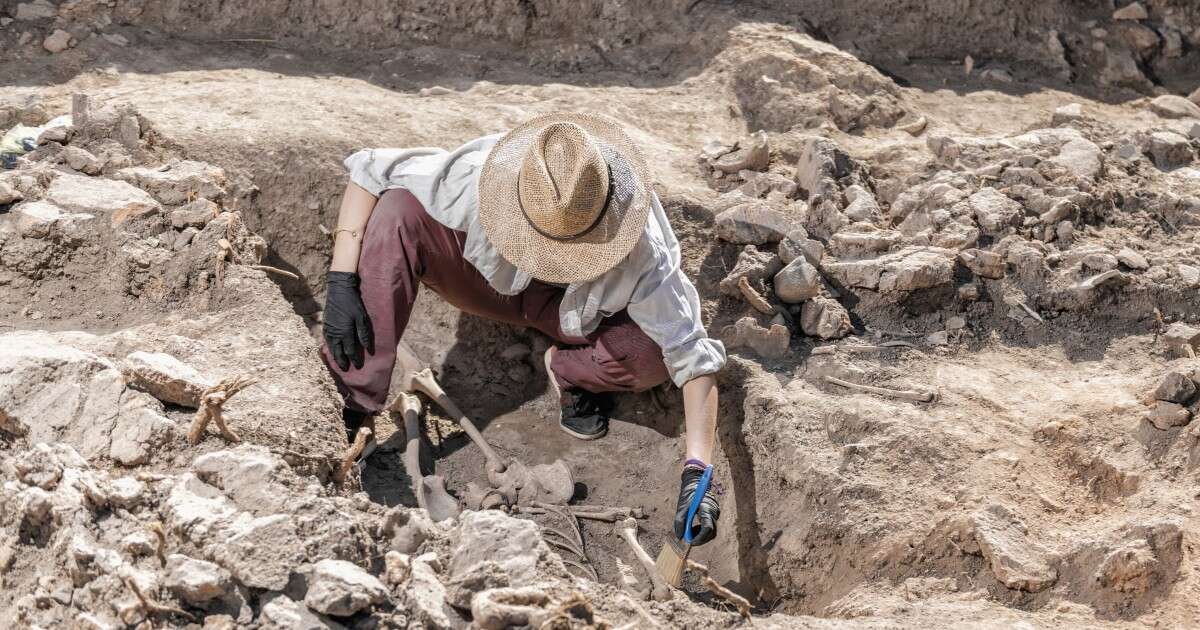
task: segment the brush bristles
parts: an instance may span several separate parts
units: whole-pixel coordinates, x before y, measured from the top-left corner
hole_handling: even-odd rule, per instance
[[[681,585],[686,562],[684,554],[669,541],[664,544],[656,562],[656,568],[665,581],[671,586],[677,588]]]

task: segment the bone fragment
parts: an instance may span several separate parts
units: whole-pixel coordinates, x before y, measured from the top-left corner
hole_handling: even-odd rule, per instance
[[[272,273],[286,277],[295,280],[299,280],[299,276],[292,272],[266,265],[256,264],[246,265],[250,268],[263,271],[268,273]]]
[[[200,397],[200,404],[188,434],[189,443],[194,445],[199,443],[210,421],[216,424],[222,437],[230,442],[237,443],[241,441],[240,437],[228,427],[223,418],[223,404],[231,397],[258,381],[247,375],[241,375],[224,379],[216,385],[206,390]]]
[[[742,295],[750,305],[760,312],[769,315],[775,314],[776,310],[750,285],[747,277],[743,276],[738,280],[738,288]]]
[[[707,588],[716,595],[721,598],[734,605],[742,617],[749,621],[751,618],[750,612],[752,607],[747,600],[719,584],[710,577],[708,568],[704,565],[688,559],[687,564],[689,568],[700,573]]]
[[[159,614],[178,615],[193,622],[197,619],[192,614],[177,607],[161,604],[148,598],[141,590],[136,581],[131,578],[126,578],[124,581],[127,586],[134,594],[138,601],[140,606],[149,614]]]
[[[339,484],[344,483],[350,471],[354,466],[358,458],[366,447],[368,441],[373,432],[367,427],[362,427],[357,432],[354,442],[345,453],[337,471],[334,476],[335,482]]]

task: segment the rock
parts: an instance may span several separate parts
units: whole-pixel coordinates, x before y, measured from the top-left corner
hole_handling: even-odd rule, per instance
[[[104,40],[118,47],[124,47],[129,44],[129,40],[122,35],[114,33],[102,33],[101,36]]]
[[[335,616],[349,616],[372,605],[376,605],[387,601],[389,594],[387,587],[375,577],[356,565],[342,560],[324,559],[314,565],[304,602],[307,607],[318,612]]]
[[[1188,99],[1195,104],[1200,105],[1200,88],[1198,88],[1189,95]]]
[[[767,203],[753,202],[735,206],[716,215],[714,228],[718,237],[731,243],[757,245],[782,240],[785,235],[796,227],[792,218],[771,208]]]
[[[52,3],[47,0],[35,0],[32,2],[20,3],[16,6],[16,10],[13,17],[19,21],[23,21],[52,18],[57,16],[58,10]]]
[[[1188,424],[1191,418],[1191,413],[1187,408],[1177,403],[1159,400],[1152,407],[1147,416],[1147,420],[1158,429],[1167,430],[1171,428]]]
[[[1149,137],[1147,150],[1154,164],[1160,169],[1169,170],[1189,164],[1193,158],[1191,146],[1187,138],[1178,133],[1167,131],[1152,132]]]
[[[45,129],[38,137],[36,142],[40,146],[52,143],[66,144],[72,131],[71,127],[64,125],[57,125]]]
[[[299,565],[305,558],[304,545],[297,533],[293,517],[288,514],[277,514],[255,518],[244,514],[221,531],[224,542],[216,543],[212,555],[213,560],[230,571],[237,580],[249,587],[280,591],[286,588],[293,568]]]
[[[1050,567],[1043,556],[1027,538],[1025,526],[1004,506],[994,504],[974,514],[972,518],[975,528],[975,539],[997,579],[1007,587],[1037,593],[1054,584],[1057,579],[1057,572]]]
[[[1150,109],[1159,116],[1170,119],[1189,118],[1200,119],[1200,106],[1181,96],[1168,94],[1159,96],[1150,101]]]
[[[946,331],[956,331],[966,328],[966,319],[960,316],[954,316],[946,319]]]
[[[991,279],[1001,279],[1005,276],[1006,268],[1005,260],[999,255],[994,252],[976,249],[970,249],[959,252],[958,260],[974,274],[981,277]]]
[[[234,448],[206,453],[197,457],[192,463],[192,471],[205,482],[219,489],[238,506],[256,515],[265,515],[288,511],[286,500],[289,492],[283,480],[291,471],[290,466],[280,457],[263,446],[243,444]]]
[[[211,220],[220,214],[220,206],[207,199],[199,198],[194,201],[170,212],[169,216],[172,226],[176,229],[180,230],[190,227],[201,229]]]
[[[197,408],[204,391],[213,385],[211,381],[201,376],[196,370],[167,354],[136,351],[127,356],[122,367],[122,372],[130,386],[148,393],[161,401],[185,407]]]
[[[762,358],[779,358],[787,354],[790,338],[790,333],[785,325],[771,324],[769,328],[764,328],[758,324],[754,317],[743,317],[732,325],[724,328],[721,333],[721,341],[730,349],[745,347],[751,349]]]
[[[1115,20],[1129,20],[1136,21],[1145,20],[1149,18],[1148,10],[1140,2],[1135,2],[1115,10],[1111,17]]]
[[[134,477],[120,477],[110,482],[108,496],[110,504],[124,509],[131,510],[141,505],[145,497],[146,485]]]
[[[1200,267],[1182,264],[1176,265],[1177,272],[1183,284],[1188,287],[1195,287],[1200,284]]]
[[[74,40],[70,33],[61,29],[56,29],[47,37],[43,40],[43,48],[53,54],[62,52],[70,48],[73,44]]]
[[[1079,120],[1083,117],[1082,105],[1076,102],[1055,108],[1052,119],[1052,124],[1056,126],[1061,126]]]
[[[1071,221],[1062,221],[1055,226],[1054,232],[1055,236],[1061,243],[1069,245],[1072,241],[1074,237],[1074,223]]]
[[[854,164],[851,158],[832,140],[817,136],[807,136],[801,139],[800,154],[795,170],[796,183],[808,194],[810,203],[815,206],[819,201],[835,199],[839,192],[838,181],[852,172]]]
[[[876,223],[881,219],[882,213],[879,205],[874,195],[862,186],[855,184],[846,187],[844,194],[849,203],[842,211],[851,221]]]
[[[857,261],[823,263],[822,270],[825,274],[834,278],[844,285],[877,290],[881,292],[908,291],[948,284],[953,280],[954,258],[958,252],[941,248],[914,246],[876,258]]]
[[[1136,596],[1143,594],[1150,588],[1158,572],[1160,562],[1146,540],[1140,539],[1130,542],[1110,552],[1099,565],[1095,578],[1103,586],[1118,592]]]
[[[947,331],[937,331],[927,335],[925,338],[927,343],[932,346],[944,346],[949,344],[949,336]]]
[[[122,224],[131,219],[157,214],[161,212],[161,206],[145,192],[124,182],[64,173],[59,175],[53,182],[47,192],[46,199],[64,209],[74,212],[107,216],[114,227]]]
[[[140,392],[129,391],[122,397],[120,413],[113,428],[109,456],[115,461],[126,466],[135,466],[147,463],[153,453],[173,436],[175,425],[164,415],[162,405],[156,399]]]
[[[23,434],[30,443],[67,442],[87,458],[108,455],[110,436],[119,412],[119,404],[125,388],[123,378],[111,362],[62,342],[47,332],[30,332],[0,334],[0,408],[6,433]]]
[[[836,256],[859,255],[883,252],[887,251],[900,244],[902,237],[901,233],[894,230],[876,230],[860,232],[855,232],[843,230],[833,235],[829,240],[829,247]]]
[[[1194,352],[1200,340],[1200,329],[1188,325],[1181,322],[1176,322],[1169,325],[1163,337],[1168,349],[1176,356],[1194,356]]]
[[[1187,405],[1196,393],[1196,384],[1188,375],[1180,372],[1169,372],[1153,393],[1154,400],[1165,401]]]
[[[722,293],[734,297],[740,297],[741,293],[738,287],[738,281],[745,276],[752,286],[761,289],[764,285],[765,279],[772,277],[780,271],[783,265],[778,255],[768,252],[762,252],[752,245],[746,245],[729,275],[720,282],[719,286]]]
[[[802,257],[795,259],[774,276],[773,285],[775,295],[785,303],[799,303],[816,296],[820,293],[822,286],[822,281],[819,273],[816,268]]]
[[[188,227],[179,232],[176,236],[172,249],[175,251],[181,251],[186,248],[200,231],[196,228],[192,227]]]
[[[722,155],[712,162],[712,166],[716,169],[726,173],[737,173],[742,170],[763,171],[767,169],[769,162],[769,144],[766,134],[760,131],[754,135],[741,139],[733,150]]]
[[[414,558],[411,564],[411,575],[405,589],[405,597],[410,613],[420,623],[420,627],[438,630],[451,630],[462,625],[456,622],[457,616],[447,603],[447,591],[438,578],[437,574],[422,557]],[[497,564],[488,562],[494,567],[498,570]]]
[[[54,453],[50,446],[44,443],[34,445],[27,457],[12,463],[17,477],[23,483],[31,486],[35,486],[43,490],[51,491],[56,488],[63,475],[63,465],[54,457]]]
[[[449,581],[446,591],[446,601],[456,608],[470,610],[472,598],[478,593],[489,589],[506,587],[510,586],[508,576],[495,562],[487,561],[476,565],[470,570]]]
[[[476,565],[489,560],[497,563],[509,577],[511,583],[523,583],[535,577],[537,564],[549,553],[549,549],[541,539],[536,523],[510,517],[498,511],[465,511],[459,518],[457,542],[452,549],[449,565],[449,573],[451,580],[470,570]]]
[[[1189,137],[1193,140],[1200,140],[1200,122],[1192,124],[1189,130]]]
[[[171,554],[167,559],[166,570],[167,574],[163,585],[176,596],[190,604],[197,605],[223,597],[233,589],[230,573],[216,564],[179,554]]]
[[[999,236],[1004,234],[1008,228],[1019,225],[1023,212],[1022,205],[996,190],[991,188],[983,188],[969,197],[967,203],[984,233],[993,236]]]
[[[1081,263],[1084,268],[1096,272],[1104,272],[1116,269],[1118,266],[1118,258],[1115,256],[1105,251],[1090,253],[1083,257]]]
[[[798,185],[789,177],[777,173],[743,170],[737,174],[746,182],[736,190],[750,198],[763,198],[790,199],[794,197],[798,189]]]
[[[1049,226],[1061,221],[1070,216],[1077,210],[1079,210],[1079,205],[1077,205],[1069,199],[1058,199],[1050,208],[1038,216],[1038,221]]]
[[[1127,247],[1121,249],[1116,255],[1117,260],[1122,264],[1132,269],[1144,270],[1149,267],[1147,259],[1141,254]]]
[[[344,626],[318,615],[286,596],[280,594],[263,606],[258,620],[264,630],[342,630]]]
[[[807,301],[803,304],[800,321],[802,330],[806,335],[818,337],[822,339],[835,339],[843,337],[853,332],[853,325],[845,308],[835,299],[819,296]]]
[[[1158,32],[1151,28],[1140,24],[1124,24],[1120,29],[1120,34],[1122,38],[1138,56],[1141,60],[1149,60],[1158,50],[1160,41]]]
[[[0,180],[0,206],[10,204],[24,199],[24,194],[5,181]]]
[[[62,217],[61,208],[51,203],[38,201],[25,203],[17,207],[13,214],[16,219],[16,230],[19,235],[24,238],[44,239],[50,237],[58,220]]]
[[[103,167],[103,162],[91,153],[86,150],[76,146],[67,146],[59,154],[70,167],[75,170],[90,175],[96,175],[100,173]]]
[[[1079,135],[1066,141],[1059,149],[1058,154],[1046,160],[1064,168],[1078,178],[1088,180],[1095,180],[1103,164],[1102,152],[1098,145]]]
[[[220,200],[225,193],[224,187],[226,179],[223,169],[201,162],[184,160],[170,163],[160,167],[134,167],[123,169],[115,174],[117,178],[133,183],[153,196],[163,204],[176,205],[187,203],[198,197],[213,200]]]
[[[803,228],[796,228],[787,234],[779,243],[777,253],[784,265],[790,264],[795,258],[804,256],[803,247],[803,243],[808,240],[807,233]]]

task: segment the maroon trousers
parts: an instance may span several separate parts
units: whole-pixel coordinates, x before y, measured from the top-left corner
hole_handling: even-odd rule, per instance
[[[341,371],[324,346],[321,354],[349,408],[372,413],[382,409],[387,397],[398,344],[407,324],[421,283],[466,313],[518,326],[535,328],[559,343],[550,368],[560,387],[599,392],[633,392],[647,390],[669,379],[660,348],[623,311],[603,320],[596,331],[585,338],[569,338],[560,330],[559,309],[563,289],[535,281],[519,295],[507,296],[497,293],[462,254],[466,234],[450,229],[432,218],[409,191],[398,189],[386,191],[379,199],[366,228],[359,261],[362,298],[373,327],[376,352],[365,355],[363,367]]]

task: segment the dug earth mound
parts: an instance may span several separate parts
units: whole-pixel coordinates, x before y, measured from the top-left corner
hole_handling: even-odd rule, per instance
[[[0,7],[0,130],[43,126],[26,145],[8,146],[0,181],[0,506],[0,626],[19,628],[698,628],[752,625],[765,628],[1190,627],[1200,616],[1196,502],[1200,399],[1200,18],[1191,2],[1155,0],[1095,10],[1061,2],[1015,2],[985,10],[948,3],[885,2],[891,22],[831,2],[694,3],[368,3],[349,14],[342,3],[36,2]],[[615,116],[643,147],[702,300],[706,328],[726,343],[716,476],[724,492],[718,539],[692,553],[708,572],[690,571],[681,590],[663,590],[642,567],[638,546],[654,557],[670,529],[682,450],[680,393],[671,389],[623,398],[607,438],[582,444],[554,431],[541,336],[464,316],[424,291],[404,340],[414,358],[396,371],[393,411],[377,419],[379,448],[358,467],[340,421],[341,400],[318,355],[320,309],[346,154],[367,146],[444,146],[509,128],[535,115],[569,109]],[[509,470],[500,478],[456,420],[462,411]]]

